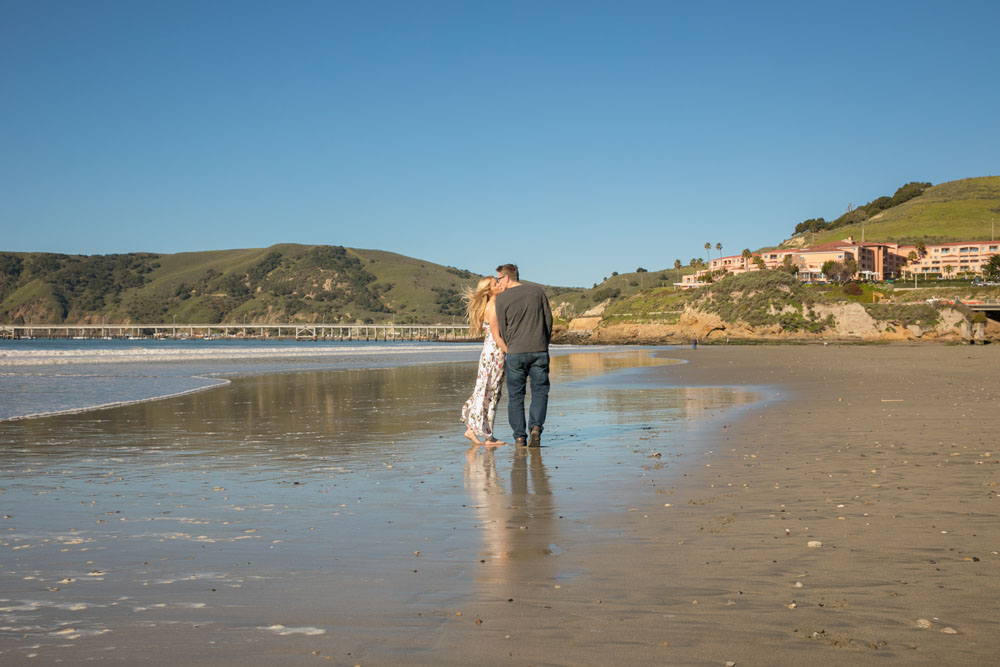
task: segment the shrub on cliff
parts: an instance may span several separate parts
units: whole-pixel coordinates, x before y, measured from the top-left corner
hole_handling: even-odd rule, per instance
[[[598,303],[605,300],[617,298],[620,294],[621,290],[617,288],[607,287],[595,290],[592,295],[593,300]]]
[[[916,324],[923,326],[932,326],[940,322],[940,314],[939,309],[929,304],[908,304],[886,303],[877,303],[873,304],[862,304],[873,319],[881,321],[893,321],[905,326]]]
[[[821,318],[811,307],[817,302],[817,294],[809,290],[790,275],[782,271],[757,271],[734,275],[730,275],[709,286],[697,290],[692,297],[694,305],[700,309],[717,315],[724,320],[731,322],[742,322],[755,327],[778,325],[784,330],[818,332],[834,325],[832,317]]]

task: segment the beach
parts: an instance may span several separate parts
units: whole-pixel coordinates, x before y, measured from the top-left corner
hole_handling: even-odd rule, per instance
[[[250,376],[204,392],[107,410],[0,424],[5,456],[0,494],[0,664],[95,664],[580,665],[627,664],[725,665],[988,664],[1000,650],[994,629],[1000,544],[996,513],[1000,452],[996,447],[999,348],[959,346],[724,346],[577,351],[553,358],[553,391],[542,449],[465,448],[456,414],[471,387],[472,363]]]
[[[998,413],[1000,348],[961,346],[828,346],[712,348],[670,354],[693,362],[667,370],[680,383],[766,384],[782,392],[776,401],[724,427],[705,440],[703,468],[673,488],[658,512],[656,529],[637,521],[621,533],[648,545],[636,569],[669,573],[673,595],[662,611],[681,623],[674,637],[666,626],[661,631],[670,664],[874,664],[967,665],[990,664],[1000,653],[1000,640],[995,632],[998,564]],[[661,560],[651,554],[659,548],[667,552]]]

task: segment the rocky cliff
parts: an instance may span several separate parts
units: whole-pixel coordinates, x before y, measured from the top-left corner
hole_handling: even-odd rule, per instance
[[[817,304],[813,306],[818,318],[833,323],[821,331],[813,332],[804,330],[788,331],[778,324],[756,326],[740,321],[726,321],[716,314],[690,306],[686,307],[676,324],[639,323],[620,322],[616,323],[596,322],[594,316],[572,321],[566,337],[593,343],[648,343],[659,342],[686,343],[695,338],[704,342],[727,340],[798,341],[940,341],[958,342],[968,338],[971,331],[965,314],[953,308],[938,309],[938,320],[933,323],[913,323],[904,318],[875,319],[862,304],[853,303]],[[990,320],[985,327],[985,338],[1000,341],[1000,323]]]

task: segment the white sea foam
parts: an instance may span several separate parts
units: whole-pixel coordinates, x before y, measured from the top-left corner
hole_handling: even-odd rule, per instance
[[[302,627],[292,628],[281,625],[273,625],[266,627],[262,627],[259,629],[273,632],[279,635],[285,636],[293,634],[301,634],[309,636],[321,635],[326,633],[326,630],[320,628],[310,627]]]
[[[201,347],[187,349],[173,348],[138,347],[123,349],[9,349],[0,351],[0,367],[106,363],[115,363],[232,360],[324,358],[359,356],[390,356],[408,354],[429,350],[427,346],[394,343],[390,345],[367,345],[363,347],[317,345],[313,346],[225,347],[216,349]]]

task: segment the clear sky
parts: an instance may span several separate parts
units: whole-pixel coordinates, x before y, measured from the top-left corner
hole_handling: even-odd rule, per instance
[[[0,250],[82,253],[169,252],[266,246],[281,242],[378,248],[487,274],[500,262],[519,263],[523,278],[558,285],[589,286],[615,271],[656,270],[705,255],[704,242],[723,243],[723,255],[778,243],[804,218],[831,218],[913,180],[938,182],[1000,173],[999,2],[765,2],[378,0],[360,1],[0,0]]]

